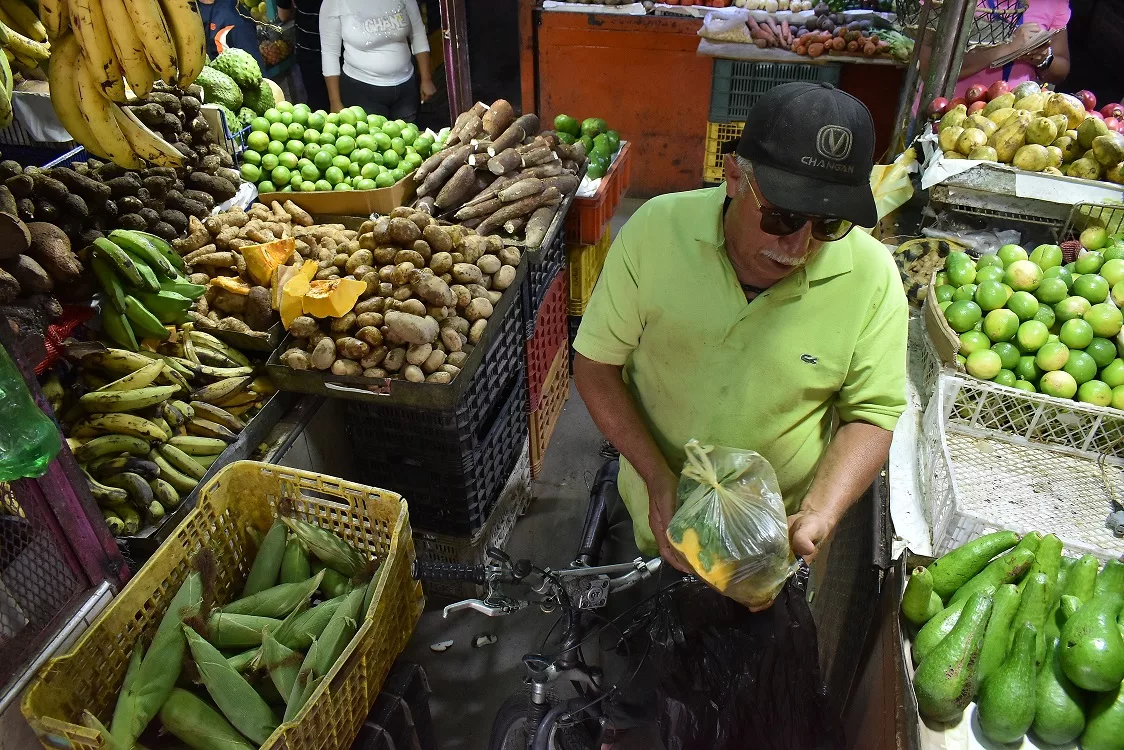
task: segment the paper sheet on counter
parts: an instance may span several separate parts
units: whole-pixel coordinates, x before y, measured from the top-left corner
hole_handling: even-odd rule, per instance
[[[633,15],[646,15],[646,11],[642,3],[633,3],[626,5],[587,4],[570,2],[565,2],[558,0],[543,0],[543,10],[570,12]]]

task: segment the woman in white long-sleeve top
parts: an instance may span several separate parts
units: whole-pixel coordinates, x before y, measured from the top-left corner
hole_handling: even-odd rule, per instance
[[[345,106],[360,105],[368,114],[381,114],[390,119],[413,121],[416,117],[420,101],[426,101],[436,90],[431,77],[429,48],[426,32],[416,0],[324,0],[320,10],[320,36],[323,72],[332,111],[337,112]],[[340,62],[341,52],[343,57],[342,72]]]

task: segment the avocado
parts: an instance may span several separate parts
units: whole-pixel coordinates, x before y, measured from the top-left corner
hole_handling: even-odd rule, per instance
[[[943,609],[943,604],[939,596],[932,589],[932,576],[928,569],[922,566],[914,569],[904,590],[902,602],[902,612],[906,619],[912,623],[919,626],[924,624]]]
[[[977,667],[979,654],[987,621],[992,607],[992,594],[983,591],[972,594],[965,602],[962,614],[950,632],[921,662],[914,676],[914,686],[919,712],[923,717],[940,721],[951,721],[957,719],[969,704],[976,692],[978,682]]]
[[[577,140],[573,134],[567,132],[561,131],[556,131],[556,134],[560,142],[570,145],[574,144]]]
[[[1009,583],[1019,580],[1034,562],[1034,551],[1021,545],[1031,536],[1027,535],[1015,548],[992,561],[984,569],[955,591],[950,600],[950,604],[962,601],[975,592],[989,586],[996,587],[1005,583]]]
[[[1107,561],[1097,577],[1094,592],[1094,597],[1106,594],[1124,595],[1124,562],[1117,560]]]
[[[937,559],[929,568],[932,574],[934,590],[944,599],[948,599],[954,592],[987,566],[988,562],[998,554],[1015,546],[1019,541],[1019,537],[1015,532],[1005,531],[985,535],[969,542]]]
[[[559,133],[565,133],[575,138],[582,134],[581,127],[575,118],[565,114],[558,114],[554,120],[554,129]]]
[[[594,146],[593,153],[597,153],[603,156],[607,159],[611,159],[613,152],[611,143],[606,135],[603,133],[594,137],[593,142]]]
[[[583,135],[578,138],[578,142],[582,144],[584,148],[587,155],[592,154],[594,146],[592,136]]]
[[[1087,554],[1078,560],[1066,581],[1063,590],[1063,594],[1074,596],[1083,604],[1094,596],[1099,564],[1098,558]]]
[[[610,129],[605,132],[612,148],[612,152],[615,154],[620,149],[621,143],[621,139],[619,133],[615,130]]]
[[[1082,750],[1120,750],[1124,745],[1124,685],[1118,685],[1107,691],[1099,693],[1093,696],[1086,714],[1086,724],[1078,744]]]
[[[994,595],[992,612],[987,625],[980,653],[978,671],[981,683],[1002,664],[1007,653],[1010,640],[1011,624],[1019,607],[1021,596],[1015,584],[1004,584],[999,586]]]
[[[1061,667],[1059,643],[1058,639],[1052,639],[1047,646],[1047,660],[1035,682],[1035,709],[1032,731],[1040,740],[1053,745],[1061,745],[1071,742],[1079,736],[1085,727],[1085,717],[1083,709],[1083,696],[1079,689],[1070,681]]]
[[[1124,598],[1112,593],[1101,593],[1084,604],[1066,620],[1061,633],[1061,662],[1067,676],[1080,688],[1102,692],[1116,689],[1124,678],[1124,642],[1117,621]]]
[[[1060,599],[1066,587],[1070,576],[1076,567],[1078,561],[1072,557],[1061,556],[1057,582],[1053,590],[1051,607],[1046,619],[1046,627],[1045,638],[1048,649],[1050,641],[1060,636],[1060,629],[1064,621],[1058,613],[1060,608]]]
[[[1019,585],[1020,590],[1024,589],[1033,576],[1040,572],[1047,575],[1047,590],[1048,602],[1052,603],[1055,599],[1054,594],[1061,562],[1062,543],[1058,537],[1052,534],[1048,534],[1042,538],[1035,553],[1035,561]]]
[[[912,643],[912,655],[914,664],[917,665],[948,635],[958,622],[968,599],[963,599],[958,602],[950,605],[935,615],[919,630]],[[995,593],[995,587],[988,586],[981,590],[991,598]]]
[[[1035,644],[1040,634],[1033,624],[1025,621],[1016,631],[1013,646],[1006,659],[981,685],[977,705],[977,716],[984,735],[990,740],[1001,743],[1015,742],[1024,736],[1033,723],[1036,705],[1035,694],[1036,683]]]
[[[604,132],[607,128],[606,122],[600,118],[586,118],[581,124],[581,134],[592,139],[596,136]]]
[[[1045,643],[1044,639],[1045,621],[1050,607],[1047,590],[1048,578],[1044,572],[1027,576],[1029,580],[1021,594],[1020,604],[1011,625],[1011,643],[1010,648],[1014,648],[1014,638],[1022,631],[1023,625],[1028,623],[1034,626],[1037,634],[1037,641],[1035,645],[1035,662],[1036,666],[1044,663],[1045,655]]]

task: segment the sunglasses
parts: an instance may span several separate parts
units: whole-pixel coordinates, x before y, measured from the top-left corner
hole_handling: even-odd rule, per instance
[[[799,231],[810,221],[812,237],[822,242],[832,242],[840,240],[846,236],[853,227],[852,222],[844,219],[825,217],[812,217],[775,208],[763,206],[751,182],[749,188],[761,216],[760,227],[762,232],[775,236],[787,236]]]

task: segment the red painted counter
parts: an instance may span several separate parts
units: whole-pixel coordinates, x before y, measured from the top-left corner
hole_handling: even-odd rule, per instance
[[[546,124],[563,111],[579,119],[601,116],[635,146],[630,194],[642,197],[701,186],[713,59],[697,55],[699,19],[669,17],[612,15],[534,10],[534,0],[520,0],[520,26],[522,94],[523,110],[538,112]],[[855,64],[843,64],[839,86],[863,100],[871,110],[878,133],[876,153],[881,153],[888,143],[903,72],[899,67]]]

